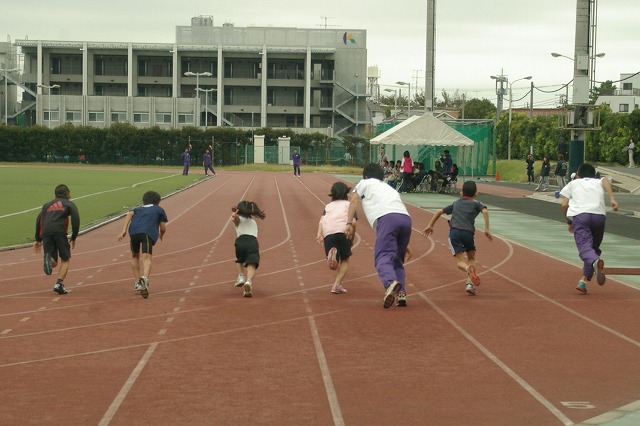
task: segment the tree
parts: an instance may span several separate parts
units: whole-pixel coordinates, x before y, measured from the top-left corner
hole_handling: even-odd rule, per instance
[[[593,105],[601,94],[605,96],[609,95],[613,95],[616,89],[616,87],[611,80],[604,81],[606,82],[601,83],[600,87],[596,87],[594,86],[590,94],[590,98],[589,103]]]
[[[495,116],[496,107],[487,99],[479,99],[475,98],[468,101],[464,104],[464,119],[489,119]],[[462,114],[459,115],[462,117]]]

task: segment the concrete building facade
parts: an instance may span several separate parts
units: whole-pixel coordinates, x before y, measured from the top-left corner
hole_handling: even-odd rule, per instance
[[[309,29],[265,27],[236,27],[229,23],[216,27],[211,16],[192,18],[191,26],[177,26],[175,44],[153,43],[28,40],[16,40],[24,59],[22,81],[24,105],[32,105],[26,112],[26,123],[55,127],[67,123],[100,127],[106,127],[116,122],[127,122],[139,127],[180,128],[186,126],[218,126],[291,128],[299,132],[320,132],[337,137],[349,134],[362,135],[370,122],[366,105],[367,69],[366,30]]]
[[[609,104],[612,112],[630,113],[640,108],[640,74],[628,74],[620,74],[620,82],[615,85],[619,88],[612,90],[602,90],[596,102],[596,105]]]

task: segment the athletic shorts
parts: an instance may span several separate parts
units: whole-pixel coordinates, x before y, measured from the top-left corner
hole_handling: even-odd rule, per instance
[[[61,260],[66,261],[70,259],[71,255],[71,250],[70,245],[68,239],[66,235],[43,235],[42,238],[43,248],[44,252],[49,254],[51,258],[57,262],[59,256]]]
[[[245,267],[248,265],[254,265],[257,270],[259,266],[260,259],[258,239],[251,235],[242,235],[235,240],[235,244],[236,263],[241,263]]]
[[[341,260],[348,259],[352,254],[351,249],[352,245],[352,241],[348,239],[344,233],[338,233],[327,235],[324,239],[324,243],[325,253],[327,256],[329,251],[332,247],[336,247],[337,251],[337,260]]]
[[[138,254],[141,252],[144,254],[152,254],[152,249],[155,242],[146,234],[135,234],[130,236],[130,246],[131,250],[134,255]]]
[[[476,250],[474,238],[474,232],[467,230],[458,229],[454,228],[450,228],[449,237],[449,246],[454,257],[457,253],[474,251]]]

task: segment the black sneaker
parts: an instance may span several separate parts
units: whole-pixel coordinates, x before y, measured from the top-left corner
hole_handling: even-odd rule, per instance
[[[402,291],[401,290],[398,294],[396,301],[396,306],[401,307],[405,307],[407,306],[406,293]]]
[[[56,283],[53,289],[53,291],[59,294],[66,294],[69,292],[63,287],[65,286],[61,283]]]
[[[45,252],[44,255],[43,269],[45,274],[47,275],[51,275],[53,269],[50,254]]]

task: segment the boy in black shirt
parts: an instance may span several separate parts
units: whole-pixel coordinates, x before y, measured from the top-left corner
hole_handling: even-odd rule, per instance
[[[55,188],[55,198],[43,206],[41,211],[37,218],[34,248],[37,254],[44,245],[44,258],[43,269],[46,275],[51,275],[53,268],[57,266],[60,257],[60,267],[57,282],[52,290],[59,294],[66,294],[68,290],[64,288],[63,282],[69,270],[71,251],[75,246],[75,241],[79,233],[80,221],[78,210],[75,204],[70,201],[70,189],[62,183]],[[71,216],[72,235],[67,239],[69,218]]]

